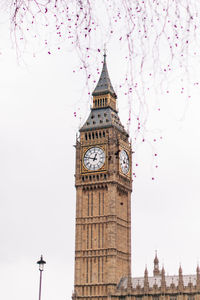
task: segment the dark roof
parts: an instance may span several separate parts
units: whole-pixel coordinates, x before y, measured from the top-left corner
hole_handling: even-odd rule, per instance
[[[87,120],[83,126],[80,130],[80,131],[84,131],[98,129],[103,128],[114,127],[121,131],[122,133],[126,132],[123,125],[122,125],[117,112],[113,110],[109,107],[105,107],[107,108],[92,109],[89,116]]]
[[[110,93],[113,97],[117,98],[117,97],[112,86],[109,76],[107,68],[106,59],[106,54],[104,54],[104,61],[102,71],[98,82],[95,89],[94,90],[92,94],[94,96],[103,95],[101,94],[106,94]]]

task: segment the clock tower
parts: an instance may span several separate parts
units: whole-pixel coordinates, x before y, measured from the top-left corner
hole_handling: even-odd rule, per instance
[[[88,118],[80,130],[80,135],[76,143],[76,172],[75,176],[76,196],[76,226],[75,249],[75,278],[73,299],[80,300],[100,300],[109,299],[109,295],[115,292],[117,286],[122,278],[126,277],[131,278],[131,221],[132,161],[132,154],[131,147],[127,133],[120,121],[116,106],[117,96],[113,88],[108,74],[106,60],[106,56],[104,53],[104,61],[102,70],[99,81],[93,93],[93,104]]]

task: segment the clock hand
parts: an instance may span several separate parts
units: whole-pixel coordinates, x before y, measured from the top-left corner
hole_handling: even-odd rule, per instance
[[[97,160],[96,155],[97,157],[97,153],[96,153],[93,159],[93,161]]]
[[[86,159],[90,159],[94,160],[94,158],[93,157],[85,156]]]

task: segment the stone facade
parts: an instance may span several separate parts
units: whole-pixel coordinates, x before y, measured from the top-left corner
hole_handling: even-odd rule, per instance
[[[76,143],[76,169],[75,182],[77,194],[76,205],[76,234],[75,257],[75,272],[74,299],[107,299],[107,295],[114,293],[117,285],[122,277],[131,276],[131,207],[131,192],[132,188],[131,169],[131,157],[132,153],[128,135],[120,121],[116,107],[116,95],[111,84],[108,74],[106,63],[106,56],[104,56],[104,63],[100,79],[93,93],[93,106],[86,122],[80,130],[80,134]],[[96,159],[98,164],[98,154],[92,154],[88,157],[89,150],[96,151],[100,149],[102,156],[103,165],[99,166],[94,164]],[[124,151],[126,157],[120,158],[120,151]]]
[[[106,62],[106,55],[104,55],[104,62],[102,72],[98,83],[93,93],[93,106],[87,120],[80,130],[76,143],[76,172],[75,176],[76,196],[76,226],[75,249],[75,271],[73,300],[143,300],[160,300],[164,299],[171,300],[200,300],[200,272],[198,267],[196,275],[184,276],[180,267],[178,276],[165,276],[164,267],[160,272],[157,254],[154,260],[154,272],[152,277],[148,277],[148,272],[146,268],[143,278],[131,278],[131,203],[132,181],[132,151],[128,135],[120,121],[116,107],[116,101],[117,97],[114,91],[108,74]]]

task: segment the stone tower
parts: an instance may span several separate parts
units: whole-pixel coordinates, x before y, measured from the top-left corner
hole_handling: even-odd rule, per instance
[[[116,289],[117,285],[122,277],[131,278],[131,200],[132,182],[131,173],[132,155],[131,146],[129,142],[128,135],[120,121],[116,105],[117,97],[112,86],[107,70],[106,55],[104,55],[104,61],[102,71],[97,85],[93,93],[93,104],[89,116],[87,120],[80,130],[80,135],[76,143],[76,172],[75,176],[76,196],[76,226],[75,249],[75,278],[73,299],[92,300],[100,300],[109,299],[109,297]]]

